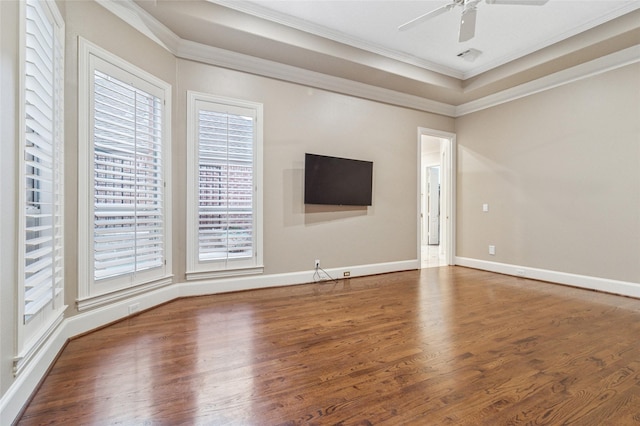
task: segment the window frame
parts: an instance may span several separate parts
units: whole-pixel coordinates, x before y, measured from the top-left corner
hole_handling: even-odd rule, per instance
[[[79,146],[78,243],[78,309],[83,310],[102,305],[170,284],[172,280],[171,181],[171,85],[149,73],[80,37],[79,38],[79,80],[78,106]],[[93,132],[94,108],[94,83],[95,71],[99,71],[160,98],[163,103],[161,130],[161,171],[164,184],[162,197],[164,265],[153,269],[125,274],[98,280],[94,279],[94,149]]]
[[[65,25],[61,14],[55,2],[47,1],[35,1],[51,28],[45,29],[42,34],[51,32],[52,59],[51,68],[51,105],[41,104],[51,108],[50,117],[46,116],[45,120],[50,118],[51,124],[50,156],[51,165],[50,196],[51,209],[46,213],[51,219],[51,274],[52,297],[27,319],[26,303],[27,241],[27,203],[33,201],[40,203],[40,198],[27,199],[27,190],[34,187],[27,185],[28,174],[26,169],[29,161],[39,162],[29,159],[28,148],[38,151],[42,148],[29,145],[27,133],[27,45],[27,2],[19,2],[19,27],[18,45],[19,49],[18,144],[16,164],[18,171],[18,201],[17,276],[18,287],[16,300],[17,330],[16,354],[13,361],[13,374],[18,376],[34,357],[36,352],[62,321],[67,306],[64,302],[64,265],[65,261],[64,244],[64,179],[64,97]],[[41,113],[41,109],[34,103],[34,109]]]
[[[187,249],[186,276],[188,280],[259,274],[263,273],[264,269],[262,252],[263,234],[263,104],[259,103],[193,91],[187,91],[187,233]],[[199,113],[200,109],[237,112],[249,110],[254,118],[253,167],[253,255],[249,258],[202,261],[199,258],[199,145],[198,139],[199,131]]]

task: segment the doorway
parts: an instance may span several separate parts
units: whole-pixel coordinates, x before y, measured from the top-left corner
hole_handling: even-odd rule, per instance
[[[455,161],[454,156],[455,138],[454,134],[424,128],[420,128],[418,133],[419,153],[418,165],[419,169],[419,205],[418,220],[419,224],[418,253],[421,268],[454,265],[455,210],[454,201],[455,176],[454,169]]]

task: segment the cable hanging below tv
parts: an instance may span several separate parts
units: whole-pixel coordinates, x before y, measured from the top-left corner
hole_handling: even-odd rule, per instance
[[[304,203],[309,204],[360,206],[372,206],[372,190],[373,162],[314,154],[305,153],[305,180]]]

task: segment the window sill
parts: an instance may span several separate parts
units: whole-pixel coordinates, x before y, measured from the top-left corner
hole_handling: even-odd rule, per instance
[[[107,305],[120,300],[151,291],[152,290],[172,284],[173,275],[170,275],[163,278],[135,286],[99,295],[88,297],[76,300],[78,311],[83,311]]]
[[[191,271],[186,273],[186,277],[187,281],[192,281],[196,280],[209,279],[231,277],[235,277],[251,275],[256,275],[264,273],[264,266],[259,266],[257,267],[243,268],[239,269],[235,269],[212,271]]]

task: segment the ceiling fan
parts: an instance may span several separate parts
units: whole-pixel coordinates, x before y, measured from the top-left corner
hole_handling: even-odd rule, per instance
[[[451,2],[445,5],[417,17],[399,26],[398,30],[403,31],[411,28],[416,25],[447,12],[458,6],[463,7],[459,35],[459,42],[467,41],[474,37],[477,11],[477,6],[482,0],[451,0]],[[530,5],[543,5],[549,0],[486,0],[486,4]]]

